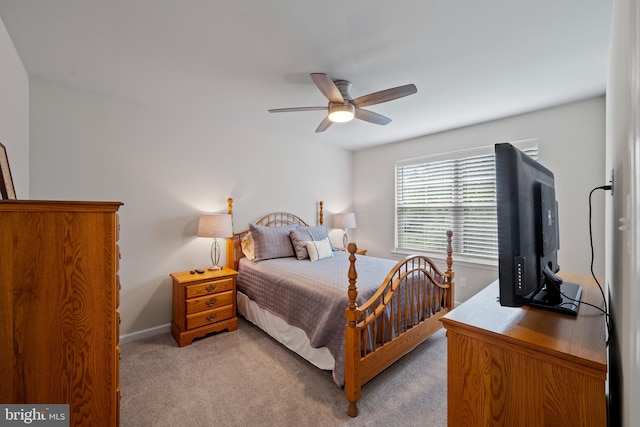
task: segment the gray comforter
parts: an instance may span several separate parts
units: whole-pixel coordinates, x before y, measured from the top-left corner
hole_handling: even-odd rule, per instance
[[[289,324],[300,328],[305,331],[313,347],[326,347],[335,359],[333,375],[334,381],[341,387],[344,383],[344,333],[346,321],[344,313],[348,303],[348,252],[334,252],[332,257],[314,262],[308,260],[298,260],[294,257],[273,259],[254,263],[245,258],[241,259],[237,284],[237,288],[260,306],[285,320]],[[358,296],[358,303],[363,303],[373,294],[396,263],[396,261],[365,256],[359,256],[356,260]]]

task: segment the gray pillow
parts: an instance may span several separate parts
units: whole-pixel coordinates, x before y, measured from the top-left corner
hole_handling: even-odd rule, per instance
[[[252,224],[249,224],[249,228],[254,241],[254,261],[258,261],[275,258],[290,257],[295,255],[291,240],[289,236],[290,232],[296,229],[298,225],[292,225],[280,227],[271,227]]]
[[[306,241],[319,241],[328,238],[328,232],[326,226],[322,225],[323,226],[305,227],[298,227],[297,229],[290,232],[291,241],[295,252],[296,258],[300,260],[309,258],[309,254],[306,247]]]

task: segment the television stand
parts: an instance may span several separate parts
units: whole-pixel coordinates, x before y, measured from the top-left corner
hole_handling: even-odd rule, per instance
[[[561,313],[573,315],[577,315],[580,303],[582,292],[582,286],[574,283],[564,283],[563,279],[545,265],[543,268],[544,284],[542,288],[534,294],[529,303],[530,306]]]
[[[559,285],[561,289],[559,293],[549,291],[554,285],[547,285],[530,300],[529,305],[533,307],[571,315],[577,315],[580,303],[582,292],[582,286],[578,284],[564,282]]]
[[[499,282],[495,282],[441,318],[447,333],[448,406],[448,426],[522,426],[537,427],[552,426],[575,427],[607,425],[607,401],[605,384],[607,377],[607,359],[604,315],[586,303],[602,307],[602,296],[593,278],[562,273],[564,280],[582,285],[582,306],[577,316],[569,316],[530,307],[504,307],[498,302]]]

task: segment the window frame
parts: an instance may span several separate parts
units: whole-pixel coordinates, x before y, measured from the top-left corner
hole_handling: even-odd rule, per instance
[[[492,167],[494,172],[492,208],[495,221],[495,239],[492,239],[494,250],[490,254],[482,255],[462,252],[461,239],[464,239],[465,233],[461,235],[459,229],[464,229],[465,216],[469,224],[468,216],[463,211],[469,207],[460,200],[466,200],[460,197],[464,194],[462,182],[469,183],[452,172],[450,174],[451,186],[458,189],[456,200],[441,205],[443,210],[449,210],[452,216],[450,224],[444,224],[434,225],[432,233],[442,233],[442,247],[429,247],[416,248],[399,246],[401,231],[399,225],[401,209],[406,209],[407,205],[401,205],[399,194],[406,186],[406,179],[403,179],[401,189],[399,168],[421,166],[427,167],[438,163],[447,162],[459,165],[481,156],[493,156],[494,150],[494,145],[491,145],[401,160],[395,162],[394,178],[395,182],[394,189],[394,248],[393,253],[402,254],[423,254],[436,258],[444,258],[444,251],[446,247],[446,241],[445,230],[450,229],[454,230],[453,243],[454,256],[456,260],[481,265],[498,266],[497,225],[497,210],[495,194],[495,162],[486,159],[480,162],[480,168]],[[539,146],[537,137],[510,143],[523,151],[527,151],[536,160],[539,155]],[[482,236],[482,232],[477,233],[467,233],[467,241],[470,241],[469,236]],[[483,216],[486,220],[486,209]],[[425,217],[430,216],[426,212]],[[427,217],[421,220],[426,221]]]

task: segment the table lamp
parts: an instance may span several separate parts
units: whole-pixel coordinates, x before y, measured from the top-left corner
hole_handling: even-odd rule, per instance
[[[199,220],[197,234],[198,237],[204,237],[213,238],[213,243],[211,247],[211,257],[212,265],[207,269],[212,270],[220,270],[223,268],[219,266],[220,248],[217,239],[220,238],[230,238],[233,234],[232,223],[232,219],[231,215],[225,214],[201,214]]]

